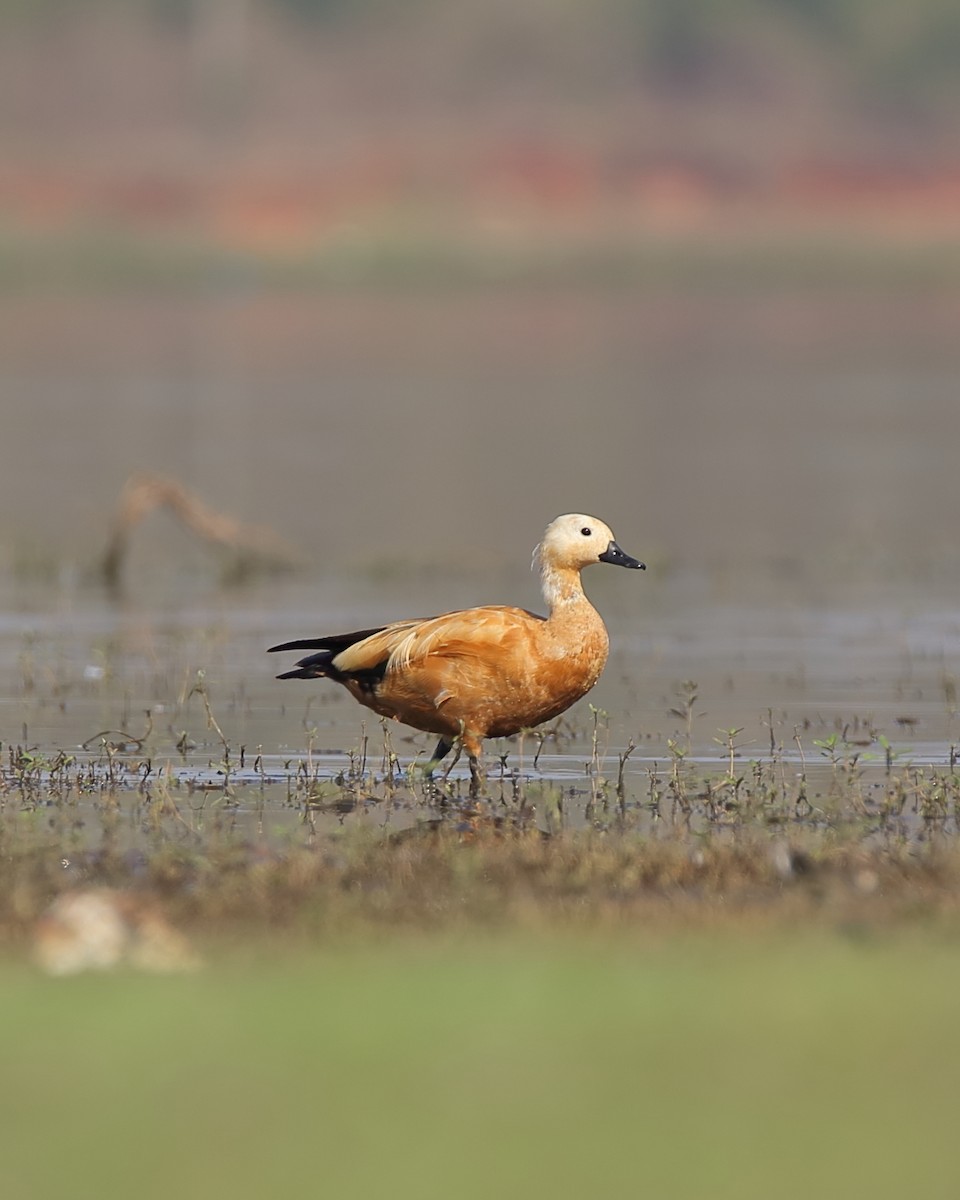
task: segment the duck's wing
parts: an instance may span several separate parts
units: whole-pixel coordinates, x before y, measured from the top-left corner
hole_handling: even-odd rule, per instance
[[[430,658],[483,658],[496,655],[500,648],[532,634],[545,619],[525,610],[506,606],[487,606],[453,612],[422,621],[407,623],[406,627],[389,626],[380,636],[384,649],[390,649],[386,669],[390,672],[401,672]],[[345,655],[339,655],[337,661],[339,667]],[[360,647],[351,647],[348,654]]]
[[[426,619],[401,620],[378,629],[314,639],[303,639],[272,647],[272,651],[310,649],[318,652],[299,660],[296,670],[285,673],[278,678],[313,678],[324,676],[339,678],[381,676],[387,671],[400,672],[433,656],[453,658],[483,657],[535,630],[545,619],[525,610],[506,606],[488,606],[457,611]]]

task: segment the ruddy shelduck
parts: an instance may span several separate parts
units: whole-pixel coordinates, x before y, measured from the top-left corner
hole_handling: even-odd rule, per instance
[[[440,737],[432,764],[441,761],[457,743],[468,753],[473,790],[479,786],[481,740],[509,736],[557,717],[594,687],[608,658],[609,640],[603,621],[583,591],[580,571],[597,562],[644,570],[646,565],[623,552],[606,523],[582,514],[565,514],[553,520],[533,554],[549,613],[546,618],[517,607],[487,606],[451,612],[433,618],[402,620],[375,629],[283,643],[270,651],[315,650],[278,679],[327,677],[343,685],[357,701],[378,713]]]

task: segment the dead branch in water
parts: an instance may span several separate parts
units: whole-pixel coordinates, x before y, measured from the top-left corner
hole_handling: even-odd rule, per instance
[[[230,573],[235,579],[252,570],[274,571],[291,569],[303,563],[303,555],[266,525],[243,523],[210,507],[188,488],[174,479],[151,472],[134,472],[127,480],[120,494],[111,537],[100,565],[100,573],[107,584],[114,588],[119,587],[132,531],[145,517],[158,508],[166,508],[188,529],[206,543],[229,550],[234,555]]]

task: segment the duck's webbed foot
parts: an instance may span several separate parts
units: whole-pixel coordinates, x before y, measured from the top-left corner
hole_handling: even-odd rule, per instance
[[[439,793],[460,758],[462,749],[459,739],[447,738],[441,738],[438,742],[433,755],[424,766],[423,771],[424,779],[433,791]],[[439,770],[441,762],[456,746],[456,753],[443,769]],[[436,777],[438,773],[440,777],[439,784]]]
[[[455,738],[441,737],[437,744],[432,759],[424,766],[424,777],[432,782],[441,762],[455,748],[455,754],[442,773],[442,779],[446,780],[459,761],[464,750],[467,754],[470,770],[470,797],[477,798],[485,782],[485,777],[480,760],[481,743],[479,738],[469,735],[462,735]]]

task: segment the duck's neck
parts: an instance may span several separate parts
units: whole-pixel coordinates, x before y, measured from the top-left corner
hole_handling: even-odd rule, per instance
[[[578,605],[590,605],[584,592],[579,571],[575,569],[544,566],[541,570],[541,583],[542,593],[551,617],[555,615],[560,615]]]

